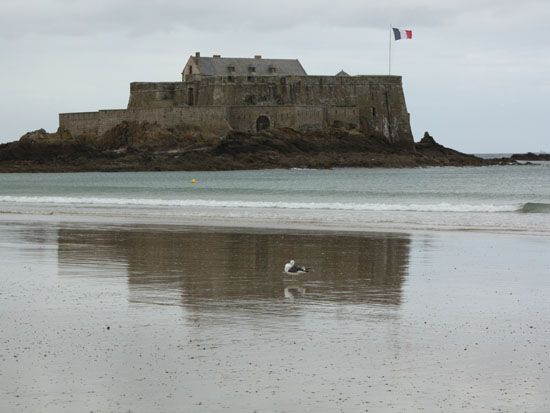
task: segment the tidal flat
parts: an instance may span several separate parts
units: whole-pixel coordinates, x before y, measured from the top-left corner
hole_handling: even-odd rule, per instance
[[[333,411],[518,411],[541,412],[550,410],[550,237],[540,235],[476,232],[337,232],[223,228],[13,220],[0,220],[0,412],[92,412]],[[282,266],[291,258],[314,269],[301,277],[284,275]]]

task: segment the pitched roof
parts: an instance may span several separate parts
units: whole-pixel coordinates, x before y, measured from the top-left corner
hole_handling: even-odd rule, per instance
[[[342,70],[335,75],[337,76],[351,76],[343,70]]]
[[[268,75],[272,76],[277,75],[283,76],[288,75],[306,76],[307,74],[300,63],[297,59],[274,59],[252,58],[233,58],[211,57],[204,57],[194,57],[202,75],[211,76],[226,76],[230,75],[237,76],[255,75],[257,76]],[[235,69],[230,71],[230,67]],[[253,72],[250,68],[254,68]]]

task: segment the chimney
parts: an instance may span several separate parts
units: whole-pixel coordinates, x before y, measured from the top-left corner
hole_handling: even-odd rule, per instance
[[[254,58],[256,59],[260,59],[263,57],[260,55],[255,55]]]
[[[199,58],[200,56],[200,52],[196,52],[195,55],[196,58]]]
[[[214,53],[213,58],[221,58],[221,55],[217,54],[215,54]]]

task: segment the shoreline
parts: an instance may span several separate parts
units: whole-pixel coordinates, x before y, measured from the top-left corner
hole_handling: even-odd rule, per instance
[[[530,229],[515,229],[511,228],[501,229],[490,227],[431,227],[411,226],[407,227],[368,223],[364,225],[345,226],[341,223],[291,222],[274,222],[267,220],[250,219],[237,221],[224,218],[210,218],[201,223],[191,217],[178,217],[176,221],[168,217],[154,216],[130,216],[122,214],[118,216],[111,216],[96,214],[47,213],[43,214],[24,212],[6,212],[0,210],[0,222],[6,223],[13,222],[25,222],[75,225],[79,226],[86,225],[110,228],[135,226],[171,230],[179,229],[185,231],[198,229],[208,232],[236,232],[272,233],[317,234],[364,235],[380,233],[389,234],[418,234],[441,233],[453,234],[464,233],[550,237],[550,232],[545,230],[537,231]]]

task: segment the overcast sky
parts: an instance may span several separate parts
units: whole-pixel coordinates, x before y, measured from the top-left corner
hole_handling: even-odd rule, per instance
[[[412,29],[415,38],[392,43],[392,73],[402,75],[415,140],[419,140],[427,129],[441,143],[459,150],[476,153],[499,152],[550,151],[550,2],[546,0],[338,0],[216,1],[154,0],[0,0],[0,142],[15,140],[27,131],[42,128],[53,131],[58,127],[58,112],[73,112],[126,107],[130,81],[178,81],[187,57],[198,50],[204,55],[218,54],[235,57],[260,55],[273,58],[298,58],[309,74],[334,74],[343,69],[351,74],[387,74],[389,26]]]

